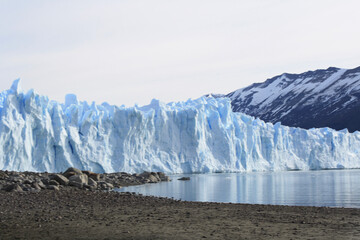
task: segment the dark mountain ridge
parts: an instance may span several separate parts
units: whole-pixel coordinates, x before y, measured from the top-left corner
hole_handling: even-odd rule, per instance
[[[338,130],[346,128],[351,132],[360,130],[360,67],[352,69],[343,69],[332,67],[329,68],[312,71],[299,74],[292,74],[286,73],[269,79],[262,83],[255,83],[247,87],[237,90],[226,95],[215,95],[215,97],[220,97],[225,96],[231,99],[233,111],[245,113],[273,123],[280,122],[284,125],[304,128],[308,129],[310,128],[329,127]]]

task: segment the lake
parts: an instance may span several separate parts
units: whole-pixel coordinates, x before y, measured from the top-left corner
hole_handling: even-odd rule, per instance
[[[304,171],[270,172],[234,173],[193,174],[170,175],[172,181],[121,188],[117,191],[124,192],[134,192],[146,195],[158,196],[191,201],[222,202],[260,204],[311,206],[346,207],[360,208],[360,170],[323,170],[319,171]],[[183,177],[190,177],[190,181],[180,181],[176,179]]]

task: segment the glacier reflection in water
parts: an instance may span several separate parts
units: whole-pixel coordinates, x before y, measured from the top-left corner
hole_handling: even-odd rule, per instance
[[[192,174],[172,175],[173,182],[166,182],[155,184],[149,184],[118,189],[121,192],[134,192],[146,195],[158,196],[191,201],[227,202],[238,203],[261,204],[286,205],[309,206],[348,207],[360,208],[360,170],[323,170],[321,171],[307,171],[273,172],[233,173],[201,174]],[[185,176],[191,177],[191,181],[180,181],[176,179]]]

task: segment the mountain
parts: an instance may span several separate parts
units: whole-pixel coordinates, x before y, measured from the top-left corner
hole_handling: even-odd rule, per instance
[[[296,170],[339,168],[360,168],[360,132],[336,131],[328,128],[307,130],[283,126],[278,123],[274,125],[244,114],[233,112],[228,98],[201,98],[184,102],[164,104],[155,99],[147,106],[130,108],[113,106],[106,104],[99,105],[78,101],[75,95],[67,95],[64,104],[53,101],[31,90],[25,93],[19,86],[19,81],[15,81],[10,89],[0,93],[0,170],[61,172],[71,166],[96,172],[122,172],[162,171],[169,173],[265,171]]]
[[[284,125],[308,129],[312,128],[329,127],[338,130],[346,128],[351,132],[353,132],[360,129],[360,67],[350,70],[331,67],[325,70],[310,71],[300,74],[291,74],[285,73],[267,80],[262,83],[255,83],[248,87],[237,90],[223,96],[230,97],[233,111],[246,113],[252,116],[258,117],[264,121],[273,123],[280,122]]]

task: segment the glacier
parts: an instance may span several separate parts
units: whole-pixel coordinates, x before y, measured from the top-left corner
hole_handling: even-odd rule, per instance
[[[65,103],[58,103],[38,94],[34,90],[22,91],[19,80],[15,80],[10,89],[0,93],[0,170],[61,172],[71,166],[96,172],[123,172],[162,171],[166,173],[194,173],[301,170],[342,168],[360,168],[360,132],[349,133],[346,129],[339,132],[329,128],[313,129],[308,130],[268,123],[245,114],[233,112],[229,98],[203,98],[166,104],[154,99],[148,106],[120,107],[105,103],[98,105],[79,101],[75,95],[70,94],[65,97]]]

